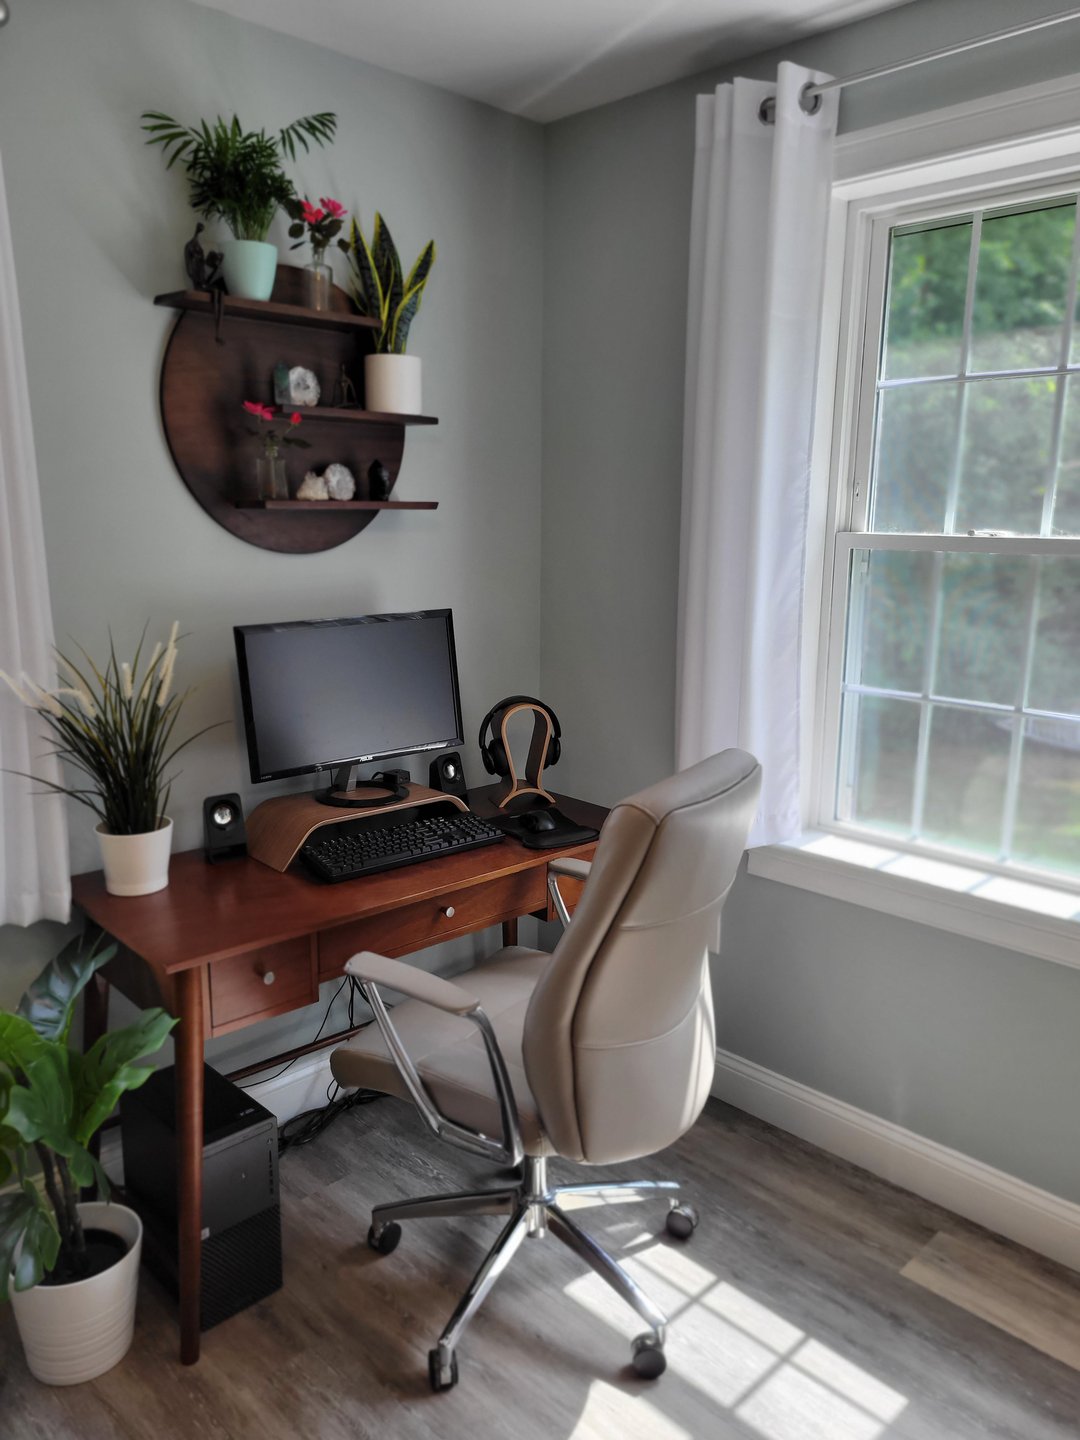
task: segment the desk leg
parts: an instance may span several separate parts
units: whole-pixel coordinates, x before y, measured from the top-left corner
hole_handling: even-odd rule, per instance
[[[176,1032],[176,1089],[179,1189],[178,1249],[181,1362],[187,1366],[198,1362],[200,1347],[203,1111],[204,1018],[201,970],[197,967],[181,972],[176,980],[180,1023]]]
[[[516,946],[518,942],[518,920],[516,918],[502,922],[502,942],[504,947],[512,946]]]

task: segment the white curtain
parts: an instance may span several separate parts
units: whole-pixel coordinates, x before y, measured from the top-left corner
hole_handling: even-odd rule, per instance
[[[36,467],[11,238],[2,167],[0,163],[0,668],[17,678],[24,671],[46,687],[54,684],[53,634]],[[42,788],[7,771],[31,772],[57,782],[61,777],[35,713],[23,707],[6,685],[0,685],[0,923],[29,924],[40,919],[68,920],[70,909],[70,885],[67,832],[63,798],[39,793]]]
[[[681,769],[729,745],[754,752],[763,766],[763,799],[749,842],[758,846],[791,838],[800,829],[801,626],[814,389],[837,92],[827,93],[811,116],[798,103],[804,86],[827,77],[784,62],[775,85],[740,78],[698,99],[691,241],[679,614],[677,761]],[[764,99],[775,95],[775,123],[764,123],[759,113]]]

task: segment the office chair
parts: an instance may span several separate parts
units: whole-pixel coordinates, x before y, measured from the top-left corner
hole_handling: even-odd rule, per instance
[[[331,1069],[340,1086],[371,1088],[411,1100],[439,1137],[504,1166],[521,1166],[520,1177],[489,1190],[430,1196],[375,1207],[368,1242],[384,1255],[398,1246],[402,1220],[449,1215],[502,1215],[507,1222],[429,1356],[429,1380],[437,1392],[458,1383],[456,1348],[467,1326],[524,1239],[552,1234],[578,1255],[630,1304],[649,1328],[632,1343],[632,1366],[641,1377],[655,1378],[664,1371],[665,1317],[622,1268],[563,1209],[560,1200],[589,1197],[611,1202],[652,1196],[669,1200],[668,1233],[687,1239],[697,1222],[693,1210],[678,1203],[678,1184],[669,1181],[552,1185],[547,1174],[549,1157],[602,1166],[648,1156],[670,1145],[691,1127],[703,1108],[714,1075],[715,1051],[708,953],[716,938],[718,914],[734,879],[758,800],[761,768],[751,755],[731,748],[622,801],[608,814],[592,862],[556,858],[549,866],[548,886],[564,931],[552,955],[516,946],[499,951],[490,962],[452,982],[371,952],[355,955],[345,967],[360,985],[378,1023],[332,1054]],[[563,875],[587,880],[572,920],[557,883]],[[388,986],[410,997],[388,1012],[378,987]]]

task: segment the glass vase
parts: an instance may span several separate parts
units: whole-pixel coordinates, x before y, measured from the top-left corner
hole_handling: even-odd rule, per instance
[[[255,482],[257,498],[263,501],[281,501],[290,499],[284,461],[279,455],[267,455],[258,456],[255,462]]]
[[[332,269],[324,262],[324,250],[315,250],[311,263],[304,267],[303,274],[304,302],[307,308],[317,311],[330,311],[333,283]]]

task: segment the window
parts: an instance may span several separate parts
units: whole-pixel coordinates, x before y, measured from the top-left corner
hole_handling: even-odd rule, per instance
[[[977,858],[982,869],[1035,871],[1067,884],[1080,884],[1080,325],[1076,324],[1079,238],[1077,195],[1058,193],[950,213],[895,214],[873,220],[866,249],[865,335],[853,399],[844,528],[835,536],[819,816],[832,829],[888,838],[891,845],[946,857]]]

